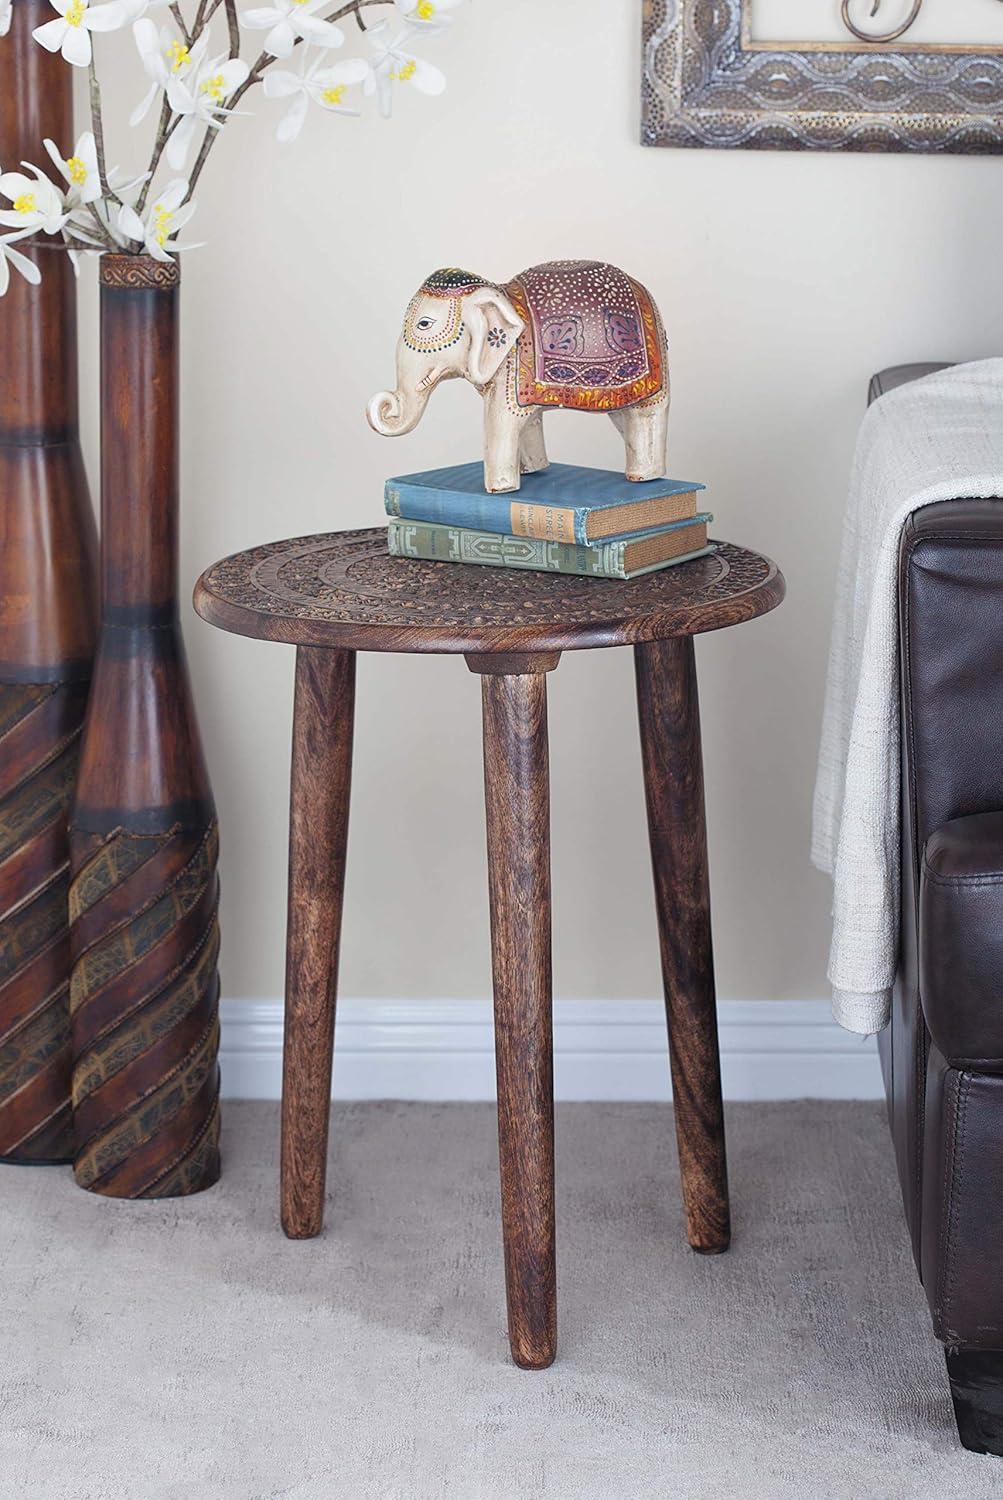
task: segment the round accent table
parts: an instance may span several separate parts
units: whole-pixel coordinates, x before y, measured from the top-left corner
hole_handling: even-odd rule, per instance
[[[517,1365],[547,1367],[556,1354],[549,793],[546,679],[564,650],[633,645],[649,831],[655,882],[677,1139],[689,1242],[696,1251],[719,1254],[729,1245],[730,1226],[710,922],[702,765],[693,635],[742,623],[774,609],[784,597],[784,579],[771,560],[725,542],[711,555],[628,582],[392,558],[381,528],[299,538],[253,549],[218,562],[198,580],[194,605],[204,620],[233,633],[297,645],[293,742],[282,1130],[282,1224],[290,1238],[312,1237],[321,1229],[324,1202],[336,985],[348,821],[356,652],[458,653],[481,678],[503,1228],[510,1345]]]

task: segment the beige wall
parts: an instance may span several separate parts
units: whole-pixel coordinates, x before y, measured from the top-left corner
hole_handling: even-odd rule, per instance
[[[807,863],[808,823],[841,505],[868,374],[881,366],[922,356],[968,358],[999,352],[1003,330],[998,261],[1003,209],[999,163],[986,160],[658,151],[639,147],[639,5],[628,0],[474,0],[454,36],[429,51],[451,75],[444,100],[403,99],[394,122],[314,117],[295,148],[272,141],[273,107],[256,97],[255,118],[234,122],[203,181],[194,237],[209,242],[184,268],[183,586],[186,597],[201,567],[224,553],[276,537],[379,523],[386,475],[474,457],[479,451],[479,399],[460,383],[438,392],[419,431],[393,443],[370,434],[362,414],[369,393],[388,383],[399,315],[415,286],[432,267],[457,262],[495,279],[547,258],[584,255],[619,262],[654,290],[668,322],[674,390],[671,471],[706,480],[719,534],[774,554],[787,572],[790,599],[774,616],[699,643],[719,986],[724,997],[803,998],[824,994],[829,886]],[[368,657],[360,662],[355,783],[342,970],[342,993],[363,996],[479,996],[489,988],[478,688],[460,660]],[[551,681],[556,993],[576,997],[654,996],[659,980],[628,651],[567,655]],[[223,829],[224,994],[268,998],[281,993],[292,650],[224,636],[186,614],[186,629]],[[553,457],[617,467],[622,449],[605,419],[557,413],[548,426]],[[94,326],[92,275],[85,291],[85,335]],[[85,367],[94,380],[94,338],[85,336]]]

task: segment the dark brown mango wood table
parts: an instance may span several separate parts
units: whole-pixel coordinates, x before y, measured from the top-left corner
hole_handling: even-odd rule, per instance
[[[319,1234],[324,1203],[336,988],[350,793],[356,652],[462,653],[470,670],[481,676],[503,1231],[510,1344],[517,1365],[543,1369],[556,1354],[549,790],[546,679],[564,650],[633,645],[642,755],[659,927],[676,1129],[689,1244],[702,1253],[721,1253],[729,1245],[730,1225],[712,953],[698,699],[692,636],[762,616],[781,602],[786,586],[775,564],[753,552],[722,542],[715,554],[628,582],[391,558],[383,528],[293,539],[243,552],[211,566],[196,585],[195,608],[210,623],[237,634],[296,645],[282,1129],[282,1222],[287,1236],[301,1239]]]

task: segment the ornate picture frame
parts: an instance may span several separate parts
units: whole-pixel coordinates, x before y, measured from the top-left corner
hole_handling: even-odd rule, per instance
[[[1003,152],[1003,47],[919,43],[902,38],[884,44],[857,39],[848,30],[845,42],[766,43],[752,40],[752,0],[644,0],[642,110],[643,145],[708,148],[995,154]]]

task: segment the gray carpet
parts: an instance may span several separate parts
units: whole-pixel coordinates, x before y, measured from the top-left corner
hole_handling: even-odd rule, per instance
[[[571,1105],[558,1110],[560,1355],[547,1373],[521,1373],[506,1361],[493,1112],[489,1106],[360,1104],[335,1108],[328,1227],[319,1241],[289,1244],[277,1226],[277,1107],[245,1104],[226,1107],[224,1182],[201,1198],[148,1205],[107,1202],[79,1192],[65,1169],[0,1169],[0,1496],[50,1500],[368,1500],[491,1500],[683,1497],[981,1500],[1002,1491],[1003,1462],[967,1454],[956,1445],[942,1360],[910,1262],[887,1136],[877,1104],[739,1104],[728,1110],[736,1240],[729,1256],[701,1259],[685,1248],[669,1109],[657,1106]]]

